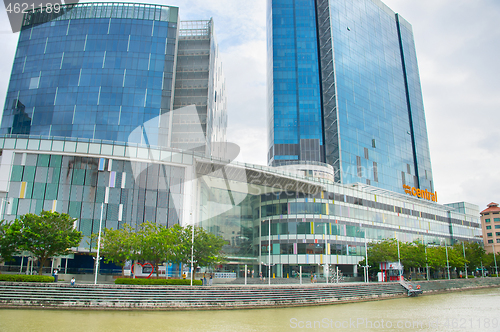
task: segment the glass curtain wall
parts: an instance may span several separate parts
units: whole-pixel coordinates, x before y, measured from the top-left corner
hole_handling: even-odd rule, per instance
[[[26,13],[14,62],[0,130],[0,134],[24,134],[56,137],[75,137],[137,143],[167,147],[168,135],[168,123],[160,123],[159,116],[171,110],[172,84],[177,33],[177,8],[163,6],[93,3],[63,6],[60,14],[50,16],[38,11]],[[143,125],[143,131],[148,133],[147,137],[141,134],[130,135],[138,125]]]
[[[316,26],[315,5],[315,0],[302,0],[278,1],[268,0],[268,44],[270,48],[268,58],[269,117],[269,144],[268,165],[278,166],[291,160],[323,161],[323,143],[320,80]]]

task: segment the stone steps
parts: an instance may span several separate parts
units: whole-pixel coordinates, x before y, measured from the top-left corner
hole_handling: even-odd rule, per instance
[[[476,278],[460,279],[442,280],[420,281],[413,282],[413,284],[421,284],[421,289],[425,292],[446,291],[452,289],[472,288],[485,287],[500,286],[500,278],[491,277],[489,278]]]
[[[298,286],[293,285],[272,287],[264,286],[230,287],[213,286],[209,287],[169,286],[149,286],[81,285],[72,286],[65,284],[16,284],[0,283],[0,305],[5,307],[10,305],[19,306],[80,307],[146,307],[167,309],[171,308],[212,307],[233,307],[299,305],[304,304],[338,302],[343,300],[395,296],[406,294],[404,288],[397,284],[361,284]]]

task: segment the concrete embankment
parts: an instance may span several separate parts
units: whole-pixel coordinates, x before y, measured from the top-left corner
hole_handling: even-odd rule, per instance
[[[14,308],[87,309],[136,310],[171,310],[259,308],[315,305],[374,300],[407,296],[406,290],[398,283],[358,283],[327,285],[323,284],[308,285],[244,286],[213,286],[209,287],[167,286],[92,285],[44,284],[12,283],[2,282],[0,286],[0,308]],[[500,287],[500,278],[477,278],[479,279],[430,281],[413,282],[416,287],[417,283],[425,293],[487,287]]]
[[[425,294],[444,292],[462,290],[482,288],[495,287],[500,287],[500,278],[491,277],[493,278],[478,278],[460,279],[442,280],[420,281],[411,283],[414,285],[420,285],[423,292]]]

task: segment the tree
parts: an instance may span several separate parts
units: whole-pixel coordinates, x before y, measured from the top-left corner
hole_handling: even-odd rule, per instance
[[[481,262],[485,254],[485,251],[482,245],[476,242],[464,242],[462,247],[462,243],[458,243],[454,245],[455,250],[463,255],[464,248],[465,250],[465,258],[467,262],[468,270],[470,272],[474,271],[481,266]]]
[[[194,237],[193,266],[194,272],[199,266],[210,267],[221,263],[225,260],[225,256],[222,253],[222,247],[227,243],[221,236],[217,236],[200,227],[195,227],[194,231],[195,235]],[[188,226],[183,229],[181,237],[183,245],[181,246],[178,258],[180,262],[186,263],[191,261],[192,226]]]
[[[445,248],[443,247],[427,247],[427,259],[429,267],[434,268],[432,269],[437,269],[446,267],[446,257]]]
[[[402,265],[406,268],[417,268],[424,267],[426,262],[425,251],[425,245],[416,241],[411,243],[400,243],[400,251],[401,261]]]
[[[44,263],[51,257],[62,255],[66,254],[70,252],[70,248],[78,246],[82,238],[82,233],[74,229],[74,223],[75,219],[64,213],[60,214],[58,212],[42,211],[40,215],[30,214],[26,214],[15,220],[11,225],[19,242],[19,249],[31,252],[38,260],[40,264],[39,273],[41,276]]]
[[[495,275],[496,271],[500,268],[500,261],[498,253],[494,254],[492,253],[485,253],[483,256],[483,267],[489,269],[490,273]],[[495,262],[496,260],[496,264],[495,266]]]
[[[140,259],[153,262],[157,279],[159,275],[158,270],[158,266],[160,262],[171,261],[177,260],[177,253],[179,249],[178,240],[173,230],[166,227],[167,226],[160,225],[147,221],[141,225],[141,228],[137,234],[137,258]]]
[[[132,259],[135,257],[137,244],[136,245],[137,238],[135,233],[128,224],[124,224],[122,228],[116,230],[112,229],[105,229],[102,236],[100,254],[103,256],[106,263],[113,263],[121,267],[122,267],[122,276],[124,276],[124,267],[127,261]],[[92,243],[94,244],[94,248],[97,249],[97,240],[98,234],[92,233]]]
[[[400,257],[402,265],[406,268],[421,268],[427,265],[435,270],[447,268],[447,263],[446,252],[448,252],[448,263],[451,268],[462,269],[467,261],[470,272],[480,266],[481,261],[485,261],[484,249],[479,243],[473,242],[466,242],[463,249],[461,242],[451,246],[427,246],[417,241],[411,243],[399,242],[400,252]],[[397,241],[394,239],[388,239],[378,242],[373,242],[368,244],[368,258],[371,272],[378,272],[380,262],[390,262],[397,261]],[[357,263],[361,266],[365,266],[365,259]],[[466,259],[464,259],[463,254],[464,247],[466,254]]]
[[[458,250],[458,248],[449,246],[451,247],[448,247],[448,256],[449,266],[455,268],[459,269],[464,268],[464,267],[466,260],[464,259],[462,250]]]
[[[177,224],[172,227],[167,229],[171,232],[172,240],[175,245],[175,250],[173,250],[168,258],[169,261],[173,263],[180,264],[182,263],[182,252],[187,248],[191,248],[191,237],[187,242],[184,236],[184,228]]]
[[[19,241],[19,224],[9,224],[4,220],[0,220],[0,262],[4,261],[7,262],[13,260],[13,254],[18,251]]]
[[[394,239],[388,239],[378,242],[374,242],[368,243],[368,264],[370,267],[369,269],[370,273],[374,273],[379,272],[379,264],[382,262],[392,262],[397,261],[398,257],[397,252],[397,241]],[[365,260],[362,261],[357,264],[365,267]]]

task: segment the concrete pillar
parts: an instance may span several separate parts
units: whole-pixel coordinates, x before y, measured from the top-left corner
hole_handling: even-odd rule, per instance
[[[358,276],[358,267],[357,265],[353,265],[353,276],[356,277]]]

